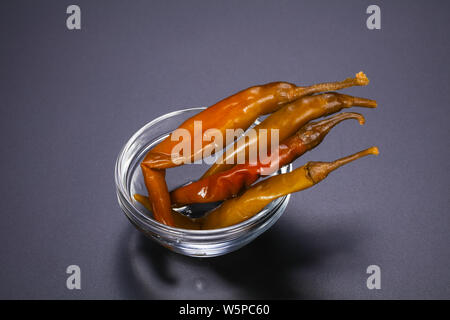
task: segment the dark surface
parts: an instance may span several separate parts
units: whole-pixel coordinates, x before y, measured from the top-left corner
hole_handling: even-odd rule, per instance
[[[72,1],[14,1],[1,1],[0,120],[2,159],[0,246],[0,298],[429,298],[450,298],[449,111],[450,1],[377,1],[382,11],[382,30],[372,32],[365,27],[367,1],[77,1],[82,11],[82,31],[68,31],[65,26],[66,8]],[[122,145],[138,128],[157,116],[183,107],[207,105],[251,85],[281,80],[302,84],[344,79],[363,69],[372,81],[368,87],[348,89],[344,92],[379,100],[378,110],[360,110],[368,119],[364,128],[351,121],[341,124],[326,139],[322,145],[296,162],[297,166],[309,160],[329,160],[378,144],[381,156],[364,159],[334,173],[320,185],[294,196],[279,223],[251,244],[222,258],[196,259],[176,255],[141,236],[128,222],[116,202],[113,174],[114,161]],[[74,263],[82,269],[82,290],[67,291],[65,268]],[[382,267],[382,290],[366,289],[366,267],[374,263]]]

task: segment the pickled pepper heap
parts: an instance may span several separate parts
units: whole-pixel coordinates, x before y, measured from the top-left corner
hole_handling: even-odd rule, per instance
[[[282,166],[292,161],[303,153],[317,145],[334,125],[345,119],[353,118],[364,119],[359,115],[345,113],[318,123],[306,124],[311,120],[337,112],[344,108],[359,106],[372,108],[376,107],[376,101],[334,93],[328,93],[317,95],[313,94],[325,91],[342,89],[347,87],[368,85],[369,81],[362,71],[355,77],[339,82],[325,83],[304,87],[300,87],[284,82],[276,82],[248,88],[219,102],[187,120],[179,127],[188,130],[193,136],[194,130],[194,121],[202,121],[202,134],[209,129],[216,129],[225,135],[226,129],[247,129],[261,115],[273,113],[255,128],[278,129],[282,143],[281,157],[276,160]],[[171,210],[172,205],[221,200],[237,195],[244,187],[248,187],[257,180],[264,167],[246,164],[242,167],[223,163],[216,163],[205,173],[201,180],[169,193],[165,180],[165,169],[176,166],[202,158],[203,152],[212,142],[202,141],[202,147],[196,151],[192,146],[190,154],[174,155],[173,150],[178,143],[169,136],[149,151],[141,165],[149,199],[139,195],[134,197],[151,210],[156,220],[170,226],[198,228],[201,221],[207,221],[208,217],[193,222]],[[314,140],[304,142],[307,131],[320,128],[325,128]],[[245,144],[227,157],[231,159],[248,150],[250,144]],[[206,190],[206,196],[202,199],[195,194],[199,189]],[[208,223],[201,222],[202,227],[209,226]],[[299,134],[294,133],[300,129]],[[285,151],[293,149],[297,151]]]

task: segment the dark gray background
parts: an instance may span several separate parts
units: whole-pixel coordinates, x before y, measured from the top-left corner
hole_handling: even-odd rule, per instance
[[[66,30],[66,8],[73,1],[5,1],[0,4],[1,59],[0,63],[1,149],[0,298],[329,298],[450,298],[449,129],[449,27],[450,1],[75,1],[82,9],[82,31]],[[309,160],[330,160],[377,144],[382,154],[348,165],[317,186],[293,197],[284,215],[275,226],[247,247],[221,258],[197,259],[176,255],[142,237],[127,221],[116,201],[112,166],[121,147],[135,131],[156,116],[184,107],[209,105],[247,86],[281,80],[303,85],[346,78],[363,69],[371,79],[369,87],[348,89],[344,92],[376,99],[380,103],[377,110],[361,110],[368,120],[364,128],[349,120],[336,128],[318,148],[296,162],[296,166]],[[366,28],[366,7],[376,2],[382,9],[382,30],[372,32]],[[65,268],[72,263],[82,267],[82,290],[67,291]],[[373,263],[382,269],[382,290],[366,289],[366,268]]]

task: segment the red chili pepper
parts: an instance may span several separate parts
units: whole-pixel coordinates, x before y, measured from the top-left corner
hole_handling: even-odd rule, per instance
[[[250,218],[259,212],[272,201],[280,197],[309,188],[323,180],[333,171],[344,165],[368,155],[378,155],[379,152],[377,147],[372,147],[346,157],[341,158],[331,162],[309,162],[291,172],[270,177],[252,186],[238,197],[224,201],[220,206],[212,211],[199,221],[202,225],[202,229],[212,229],[228,227],[246,220]]]
[[[334,126],[346,119],[358,119],[360,124],[364,124],[364,117],[357,113],[341,113],[324,120],[307,124],[295,134],[282,142],[279,147],[278,154],[272,162],[260,161],[255,164],[246,163],[234,166],[232,169],[209,176],[179,188],[171,192],[171,200],[173,206],[180,206],[192,203],[202,203],[219,201],[230,198],[236,195],[244,188],[249,186],[259,178],[263,172],[266,175],[273,173],[276,169],[280,168],[290,163],[306,152],[319,144]]]

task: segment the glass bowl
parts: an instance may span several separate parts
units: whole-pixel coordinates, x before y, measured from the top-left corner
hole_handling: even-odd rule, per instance
[[[138,202],[132,197],[136,193],[147,195],[146,189],[140,167],[140,163],[151,148],[165,138],[182,123],[206,108],[198,107],[179,110],[163,115],[145,125],[132,136],[124,146],[118,156],[115,167],[115,179],[116,189],[119,205],[131,223],[144,234],[172,251],[182,254],[195,257],[209,257],[222,255],[238,249],[250,242],[274,224],[284,211],[290,199],[290,195],[279,198],[273,201],[257,214],[249,219],[238,224],[224,228],[208,230],[192,230],[170,227],[154,220],[149,212]],[[169,190],[187,182],[199,178],[207,169],[206,164],[190,164],[167,169],[166,178]],[[292,171],[292,165],[280,169],[276,174]],[[189,212],[195,217],[197,212]],[[181,210],[189,211],[185,207]]]

